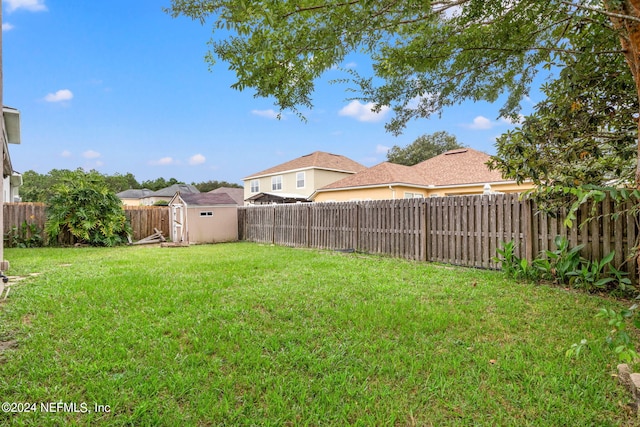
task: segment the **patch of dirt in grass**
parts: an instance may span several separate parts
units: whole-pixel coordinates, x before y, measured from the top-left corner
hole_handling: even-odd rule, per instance
[[[0,341],[0,352],[2,352],[8,349],[14,348],[17,347],[17,341],[13,340],[9,341]]]
[[[8,276],[9,280],[9,283],[21,281],[31,277],[36,277],[42,274],[43,273],[36,272],[34,273],[30,273],[26,275],[20,276]]]

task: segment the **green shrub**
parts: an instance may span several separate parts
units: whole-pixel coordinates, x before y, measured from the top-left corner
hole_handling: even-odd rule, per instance
[[[515,253],[515,245],[513,241],[504,243],[502,247],[497,249],[498,256],[492,259],[496,262],[500,262],[503,270],[506,272],[508,276],[520,281],[536,281],[539,276],[539,272],[534,263],[530,263],[527,259],[518,257]]]
[[[525,259],[521,259],[515,255],[515,242],[505,242],[497,251],[498,256],[493,258],[497,262],[501,262],[501,267],[508,276],[518,280],[533,281],[547,281],[562,285],[568,285],[591,292],[596,291],[605,291],[617,293],[627,293],[633,289],[627,273],[617,269],[611,264],[615,255],[615,251],[610,253],[600,260],[588,260],[580,256],[580,252],[585,245],[579,245],[570,249],[568,239],[556,235],[554,242],[556,246],[556,250],[546,250],[530,263]]]
[[[107,187],[103,177],[93,172],[88,173],[78,170],[67,174],[55,188],[47,206],[47,218],[45,229],[51,243],[55,244],[59,234],[66,231],[72,234],[80,242],[95,246],[113,246],[127,242],[126,237],[130,230],[120,199]]]

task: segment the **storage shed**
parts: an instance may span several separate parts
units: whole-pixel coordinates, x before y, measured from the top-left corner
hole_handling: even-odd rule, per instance
[[[172,220],[171,233],[172,242],[193,244],[202,243],[211,243],[236,241],[238,237],[237,204],[229,195],[222,193],[200,193],[182,194],[178,191],[169,202]]]

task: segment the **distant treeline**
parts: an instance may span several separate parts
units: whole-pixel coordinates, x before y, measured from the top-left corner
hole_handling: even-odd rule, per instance
[[[30,169],[22,174],[23,180],[23,184],[20,188],[19,192],[23,202],[46,202],[51,194],[51,190],[63,177],[68,176],[71,171],[67,169],[54,169],[45,174],[40,174]],[[130,189],[140,189],[145,188],[154,191],[179,183],[183,184],[186,182],[180,181],[175,178],[166,179],[161,177],[154,180],[149,180],[138,182],[132,173],[108,175],[91,169],[88,173],[99,179],[103,179],[109,189],[116,193]],[[207,192],[222,187],[242,188],[240,185],[224,181],[210,180],[209,181],[197,183],[191,182],[200,192]]]

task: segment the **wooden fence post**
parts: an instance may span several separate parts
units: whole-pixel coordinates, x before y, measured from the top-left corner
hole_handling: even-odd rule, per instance
[[[532,231],[533,215],[533,204],[531,199],[527,198],[523,200],[521,205],[524,210],[524,220],[522,225],[522,229],[523,241],[525,250],[524,257],[527,261],[532,262],[534,258],[533,249],[533,235]]]

